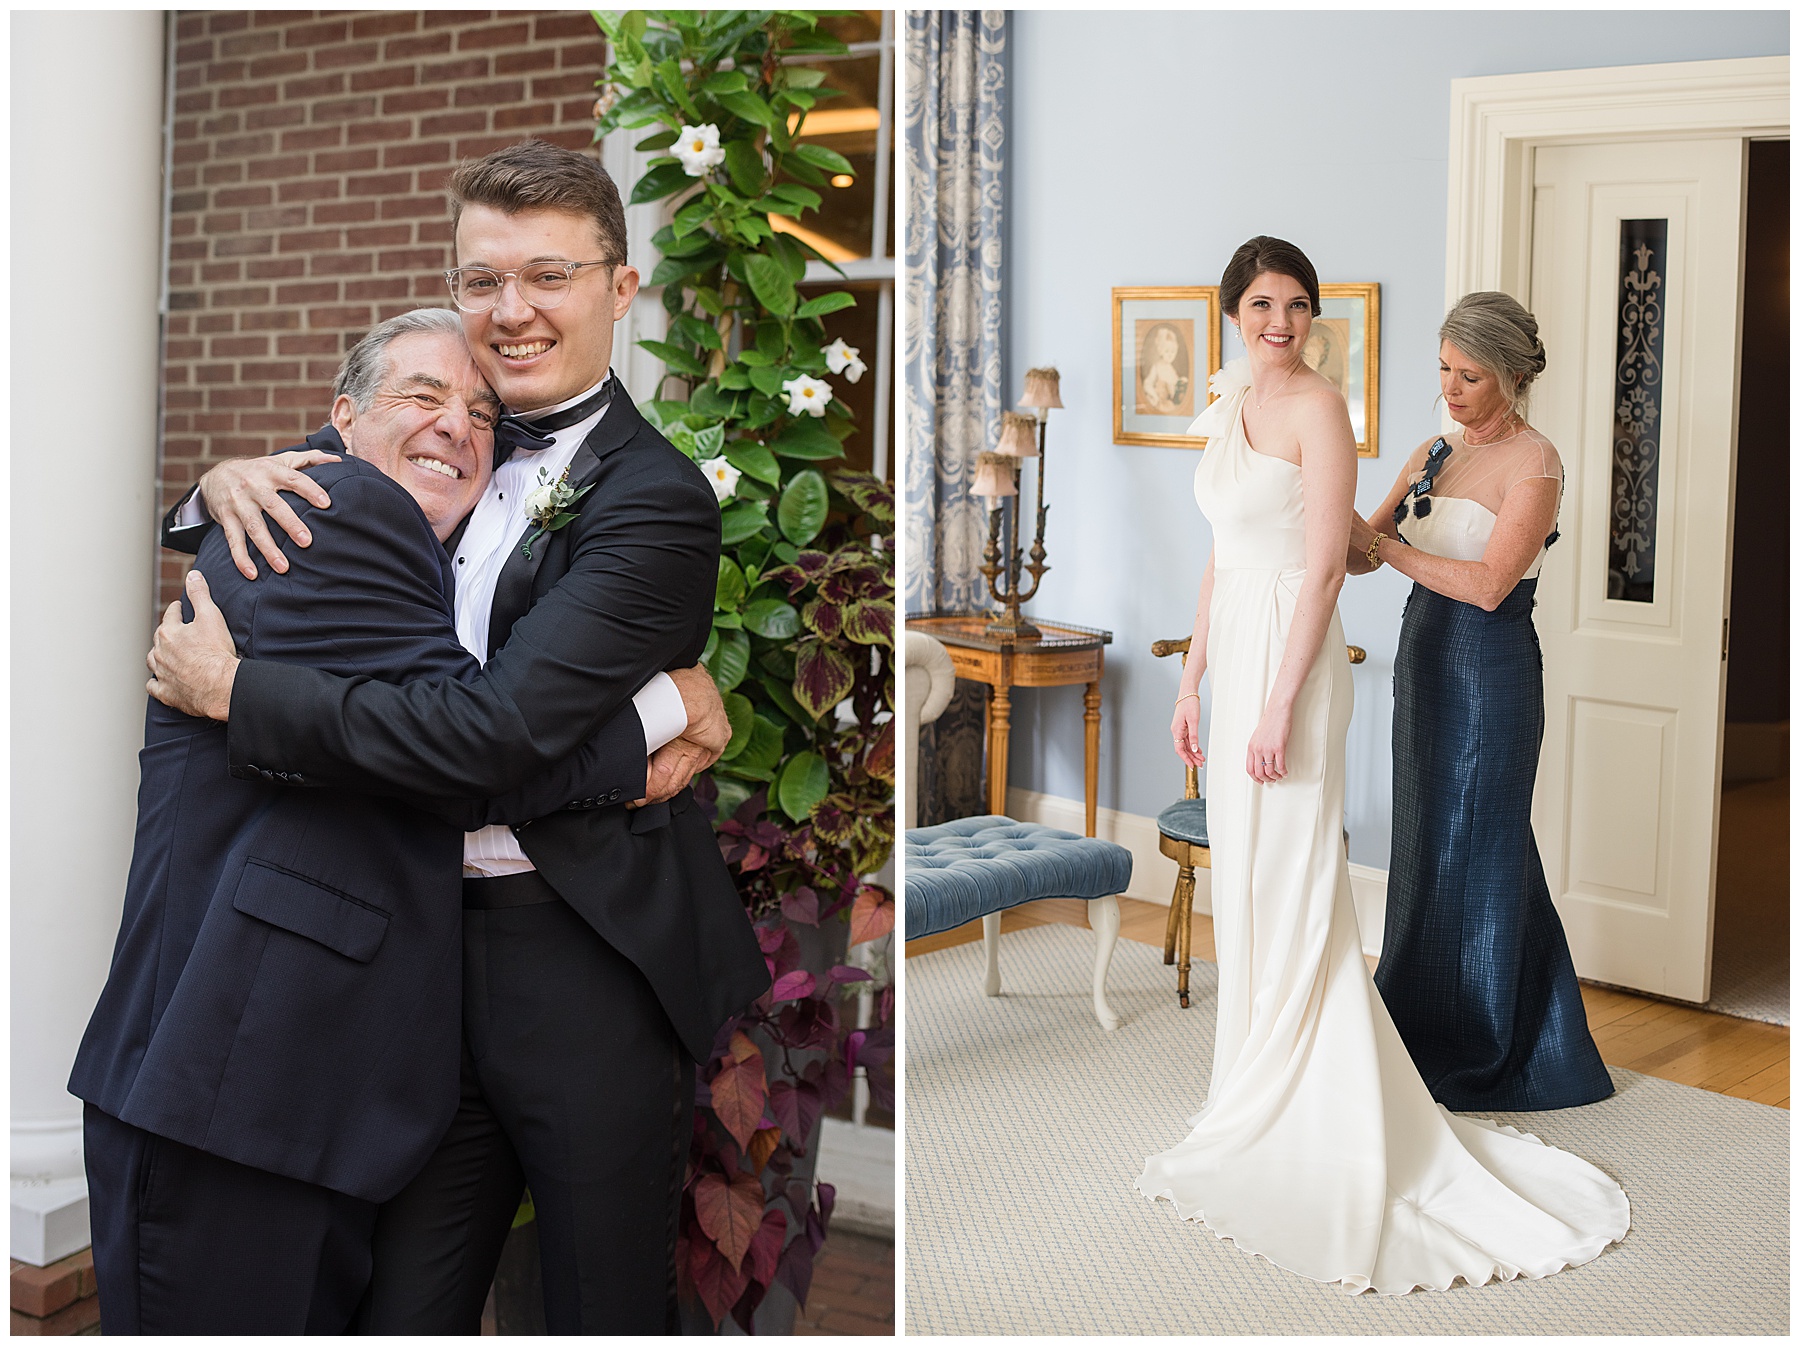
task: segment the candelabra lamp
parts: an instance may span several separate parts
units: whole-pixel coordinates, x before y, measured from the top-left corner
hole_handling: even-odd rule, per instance
[[[1044,542],[1047,508],[1044,499],[1046,429],[1049,409],[1061,407],[1058,371],[1051,367],[1027,370],[1021,412],[1004,412],[998,450],[980,454],[972,494],[988,498],[989,530],[981,571],[1002,611],[986,627],[988,633],[1006,640],[1035,639],[1040,633],[1019,609],[1034,596],[1048,567]],[[1025,461],[1036,459],[1035,532],[1028,554],[1023,543],[1024,501],[1020,488]]]

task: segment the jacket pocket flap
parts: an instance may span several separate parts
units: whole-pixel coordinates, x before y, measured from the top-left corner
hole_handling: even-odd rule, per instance
[[[316,942],[358,962],[368,963],[384,939],[388,921],[387,914],[359,903],[338,892],[296,874],[253,859],[246,864],[232,903],[239,911]]]

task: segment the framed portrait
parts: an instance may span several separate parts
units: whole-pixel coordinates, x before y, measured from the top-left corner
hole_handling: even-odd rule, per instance
[[[1379,283],[1320,283],[1322,315],[1314,319],[1310,336],[1301,355],[1308,365],[1329,379],[1345,397],[1360,457],[1378,457],[1379,355]]]
[[[1204,448],[1205,438],[1187,434],[1189,425],[1210,400],[1206,382],[1219,366],[1219,315],[1217,286],[1197,287],[1126,287],[1113,289],[1113,426],[1115,443]]]

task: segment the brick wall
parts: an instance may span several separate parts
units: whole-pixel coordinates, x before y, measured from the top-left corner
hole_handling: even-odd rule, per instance
[[[448,305],[441,271],[450,265],[450,232],[442,188],[455,162],[534,135],[578,150],[591,144],[594,86],[604,59],[601,35],[586,12],[347,12],[259,11],[177,14],[163,451],[158,483],[165,508],[214,462],[236,455],[259,455],[299,441],[327,417],[331,379],[342,356],[374,322],[422,303]],[[176,596],[185,564],[161,552],[161,603]]]

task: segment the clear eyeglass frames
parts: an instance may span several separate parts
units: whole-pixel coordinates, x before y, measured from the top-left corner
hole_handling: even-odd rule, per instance
[[[536,309],[554,308],[567,298],[577,271],[585,267],[617,265],[604,261],[587,262],[538,262],[513,270],[499,271],[481,267],[462,267],[444,272],[453,301],[461,311],[474,314],[489,311],[499,300],[508,277],[514,279],[524,302]]]

